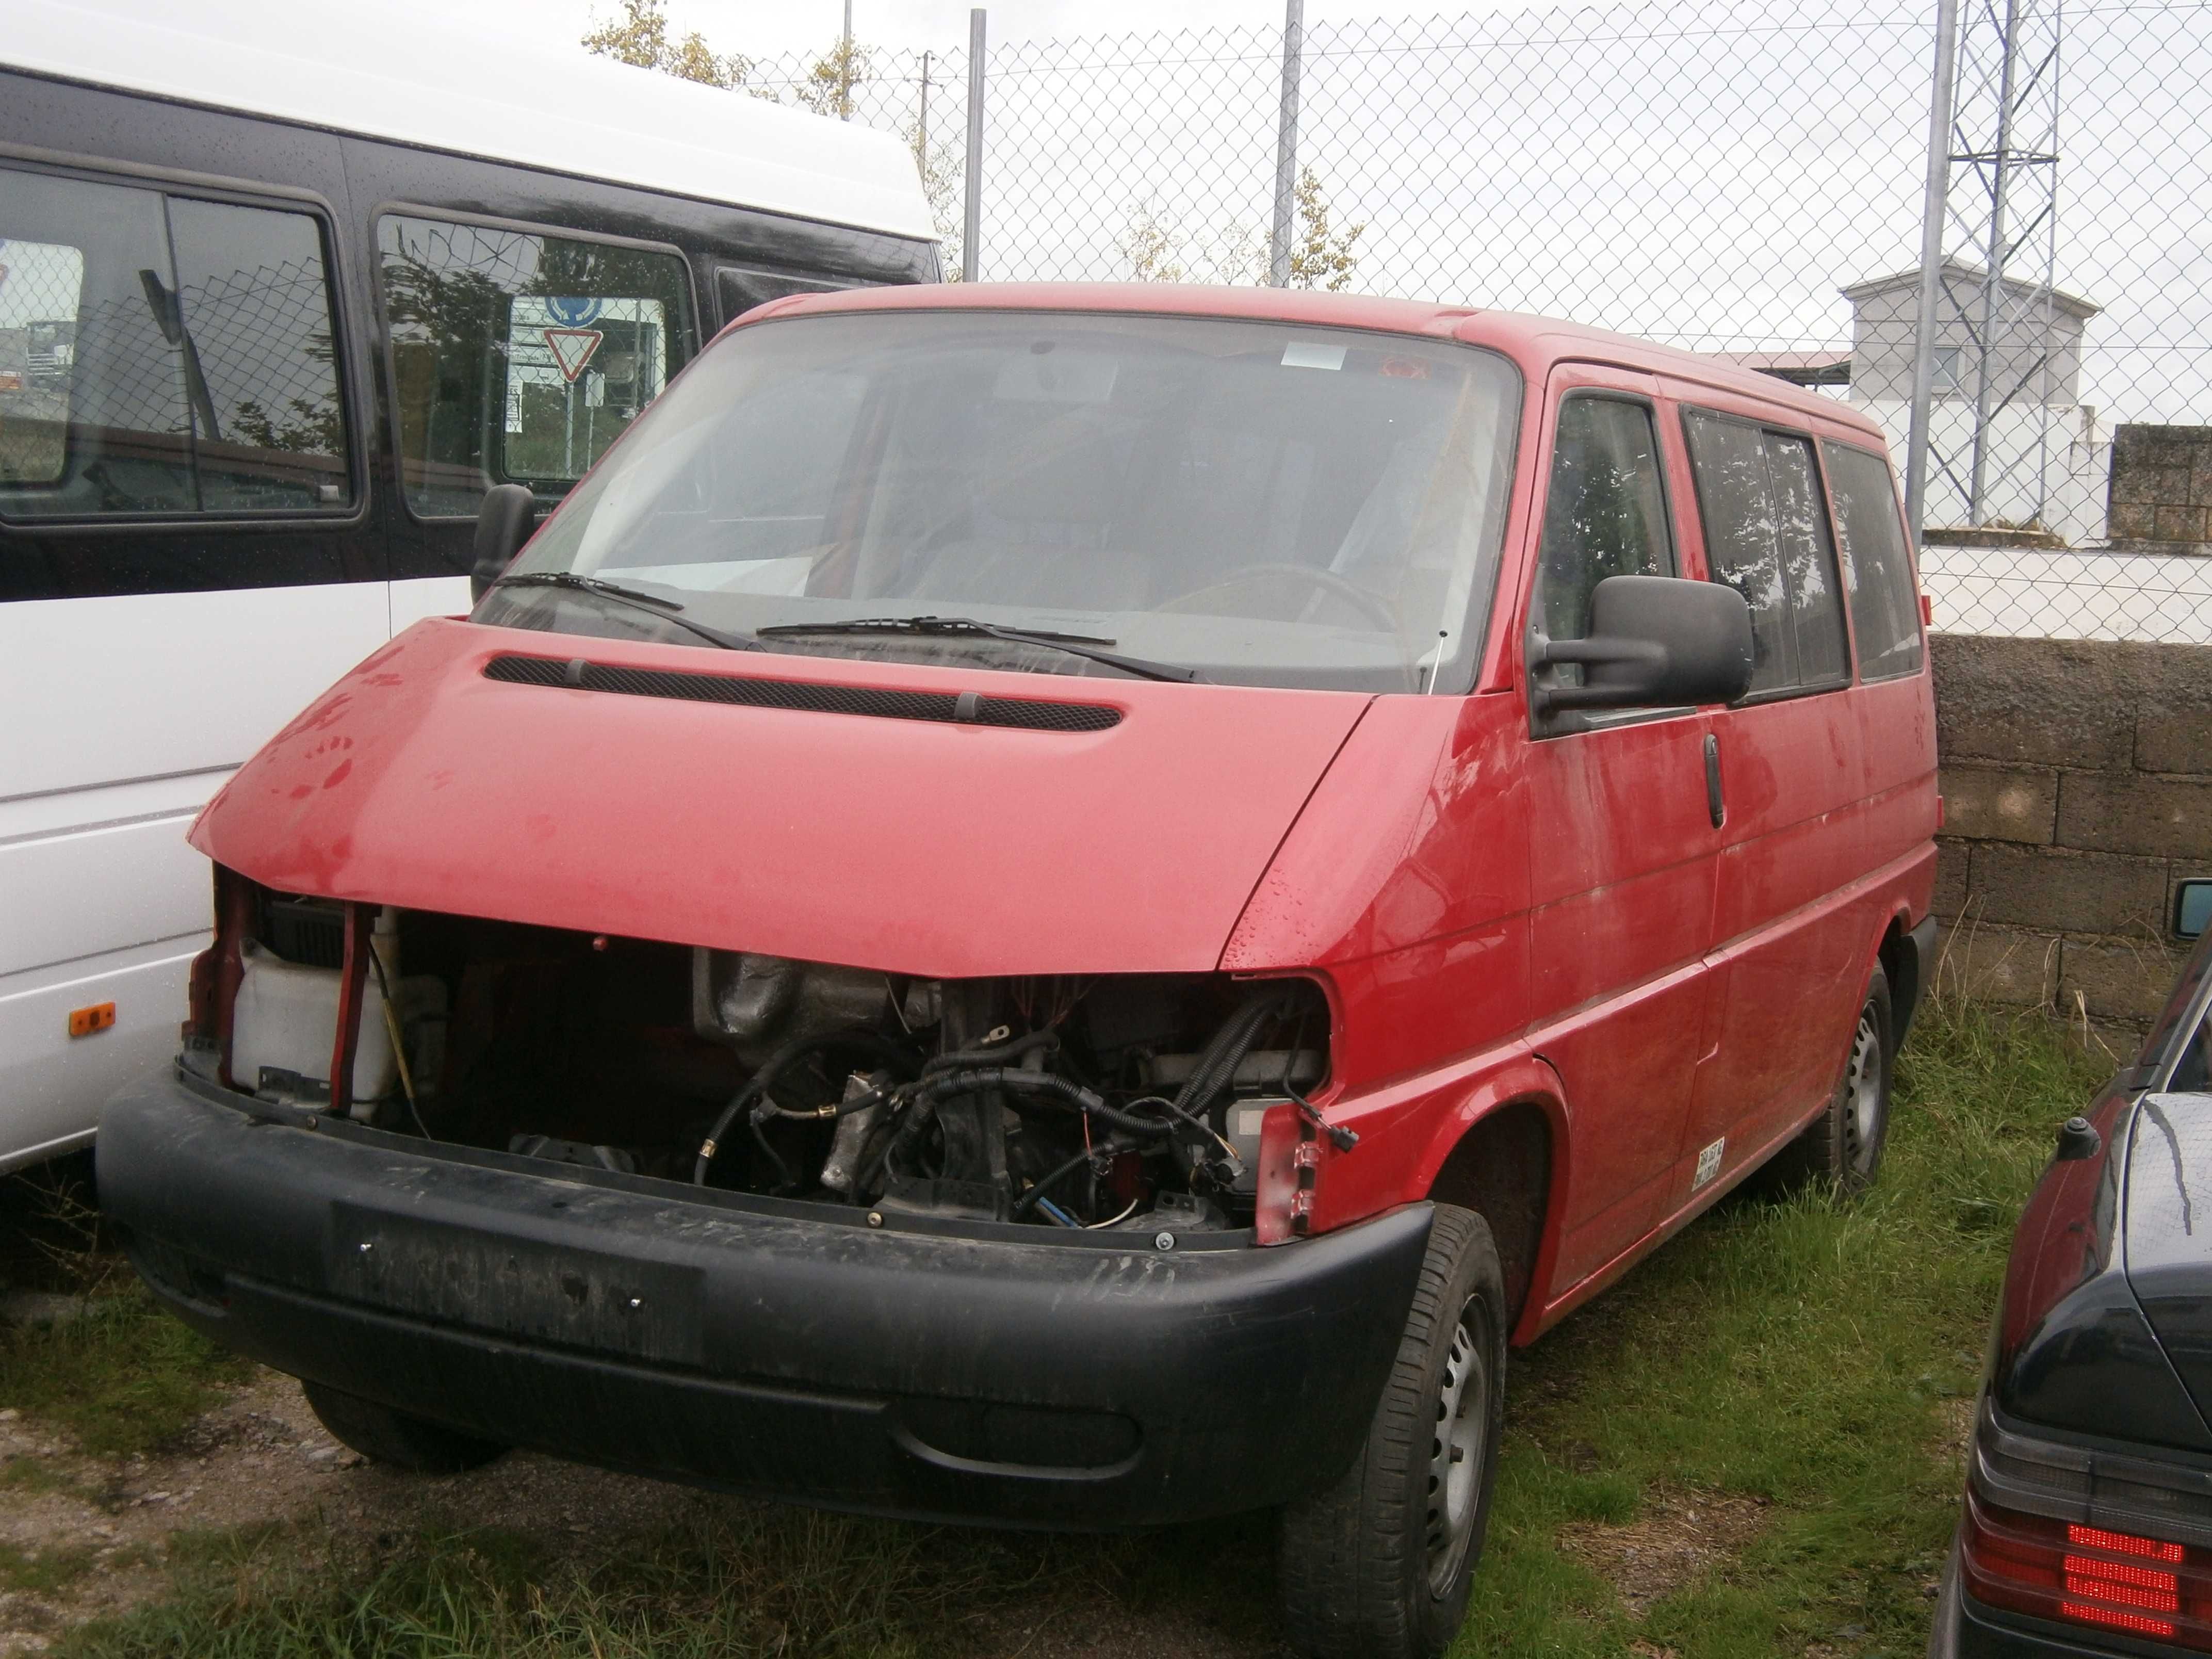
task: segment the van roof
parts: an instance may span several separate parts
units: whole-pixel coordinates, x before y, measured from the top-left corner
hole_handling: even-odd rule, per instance
[[[979,283],[943,286],[869,288],[783,299],[750,313],[738,326],[777,317],[816,311],[971,308],[1117,312],[1273,320],[1313,327],[1340,326],[1450,337],[1494,347],[1523,362],[1595,361],[1699,382],[1802,411],[1811,417],[1857,428],[1885,443],[1879,427],[1850,405],[1711,355],[1694,353],[1561,319],[1445,304],[1296,289],[1147,283]]]
[[[562,31],[547,40],[496,34],[402,0],[365,5],[331,0],[11,0],[0,40],[0,64],[32,73],[773,212],[921,240],[937,235],[911,151],[894,136],[594,57]]]

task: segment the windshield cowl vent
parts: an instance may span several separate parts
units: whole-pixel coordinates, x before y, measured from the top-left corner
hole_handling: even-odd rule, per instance
[[[507,654],[493,658],[484,667],[484,678],[500,682],[708,703],[1070,733],[1103,731],[1119,724],[1122,713],[1112,706],[983,696],[974,692],[946,693],[648,669],[588,661]]]

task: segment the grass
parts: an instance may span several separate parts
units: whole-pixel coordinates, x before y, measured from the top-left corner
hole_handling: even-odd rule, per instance
[[[1638,1649],[1702,1659],[1811,1654],[1903,1659],[1919,1651],[1960,1475],[1942,1436],[1971,1396],[2016,1209],[2048,1154],[2051,1128],[2094,1089],[2103,1072],[2047,1024],[1942,1006],[1928,1010],[1899,1071],[1899,1101],[1882,1182],[1863,1200],[1732,1199],[1514,1364],[1497,1510],[1461,1653],[1614,1656]],[[171,1550],[175,1588],[167,1601],[70,1634],[55,1650],[82,1659],[509,1655],[545,1659],[705,1656],[914,1656],[1015,1650],[1041,1619],[1066,1633],[1138,1620],[1129,1651],[1151,1651],[1170,1624],[1228,1649],[1261,1653],[1273,1643],[1271,1531],[1262,1518],[1123,1539],[1054,1539],[876,1522],[702,1499],[697,1525],[674,1535],[599,1541],[582,1564],[531,1536],[425,1531],[378,1545],[302,1525],[191,1540]],[[1764,1504],[1755,1536],[1632,1619],[1611,1587],[1560,1540],[1565,1529],[1634,1522],[1662,1492],[1741,1495]],[[126,1313],[82,1334],[150,1341]],[[173,1373],[204,1379],[202,1362],[168,1356]]]
[[[1732,1200],[1641,1268],[1634,1279],[1526,1354],[1513,1377],[1493,1542],[1462,1651],[1615,1656],[1633,1638],[1715,1659],[1802,1651],[1816,1641],[1863,1656],[1917,1654],[1925,1641],[1929,1581],[1948,1543],[1961,1472],[1940,1446],[1942,1403],[1971,1398],[2018,1207],[2049,1154],[2052,1129],[2100,1083],[2104,1071],[2045,1023],[1942,1005],[1929,1009],[1899,1067],[1899,1105],[1882,1179],[1865,1199],[1839,1206],[1824,1194]],[[1557,1546],[1561,1528],[1577,1519],[1626,1520],[1629,1503],[1662,1483],[1753,1496],[1771,1504],[1767,1527],[1731,1569],[1671,1595],[1632,1626],[1602,1583]]]
[[[0,1289],[41,1290],[82,1297],[82,1310],[64,1320],[0,1327],[0,1409],[16,1408],[66,1431],[83,1452],[118,1456],[151,1451],[218,1401],[225,1387],[243,1380],[252,1369],[163,1314],[105,1238],[89,1200],[88,1164],[77,1160],[0,1181]],[[0,1465],[0,1486],[40,1480],[34,1466],[12,1459]]]

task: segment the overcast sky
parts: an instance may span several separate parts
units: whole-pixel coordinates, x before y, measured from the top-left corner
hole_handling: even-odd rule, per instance
[[[1117,0],[1110,6],[1094,0],[1006,0],[988,8],[993,41],[1109,35],[1280,21],[1284,8],[1267,0]],[[787,0],[771,7],[754,0],[672,0],[668,13],[679,30],[696,29],[720,51],[762,55],[818,48],[835,40],[842,25],[842,0]],[[961,0],[854,0],[855,37],[866,43],[896,47],[942,48],[966,43],[970,8]],[[596,13],[602,20],[620,15],[617,0],[460,0],[460,9],[497,26],[559,38],[580,37]],[[1351,2],[1307,9],[1309,21],[1428,14],[1437,7]],[[1460,0],[1448,9],[1480,15],[1514,8],[1501,0]]]

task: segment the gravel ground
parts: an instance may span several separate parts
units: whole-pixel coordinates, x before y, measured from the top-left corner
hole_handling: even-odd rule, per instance
[[[714,1507],[746,1501],[517,1452],[468,1474],[434,1477],[397,1473],[366,1462],[322,1431],[295,1379],[264,1371],[151,1456],[108,1460],[83,1455],[55,1431],[13,1410],[0,1414],[0,1546],[23,1565],[16,1577],[47,1582],[0,1595],[0,1659],[43,1651],[62,1630],[159,1596],[170,1582],[165,1559],[177,1534],[309,1522],[324,1546],[363,1552],[424,1526],[495,1528],[527,1535],[547,1551],[550,1568],[585,1564],[614,1541],[661,1534]],[[991,1659],[1273,1659],[1278,1649],[1232,1636],[1183,1611],[1148,1609],[1113,1595],[1111,1572],[1060,1574],[1036,1606],[978,1611],[962,1650]]]

